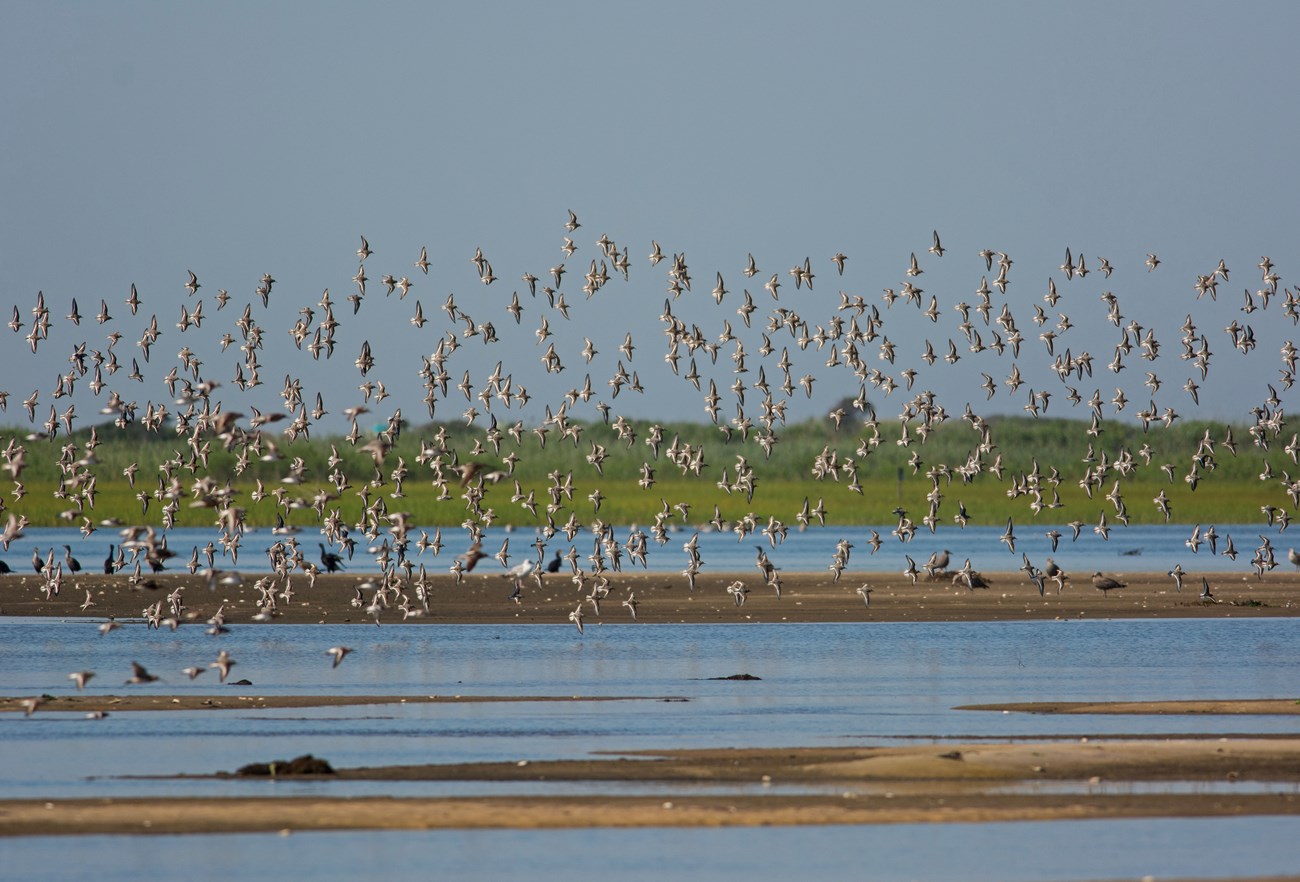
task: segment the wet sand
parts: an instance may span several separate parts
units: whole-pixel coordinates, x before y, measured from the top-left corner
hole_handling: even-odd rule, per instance
[[[1123,794],[1100,796],[989,794],[889,794],[869,796],[848,792],[839,796],[772,796],[626,797],[617,796],[412,798],[363,797],[338,800],[296,797],[260,798],[0,801],[0,836],[267,832],[317,830],[391,830],[774,826],[797,825],[973,822],[1300,814],[1300,798],[1290,794],[1199,795]]]
[[[903,575],[844,576],[837,584],[829,574],[784,574],[781,598],[754,572],[701,575],[693,592],[680,575],[627,572],[607,574],[609,592],[598,615],[585,600],[593,581],[580,588],[568,574],[545,575],[542,587],[527,579],[518,602],[511,601],[512,582],[497,572],[467,574],[459,585],[451,575],[428,576],[429,612],[419,608],[414,584],[400,585],[415,612],[403,613],[396,602],[380,614],[380,623],[499,624],[569,624],[569,614],[582,602],[586,627],[598,627],[603,622],[632,622],[631,612],[621,603],[632,594],[637,602],[637,620],[644,623],[985,621],[1096,618],[1192,618],[1300,616],[1300,573],[1271,573],[1265,577],[1220,574],[1210,580],[1214,600],[1200,600],[1200,578],[1188,578],[1181,593],[1164,573],[1118,574],[1128,587],[1104,593],[1093,588],[1086,576],[1067,582],[1060,594],[1050,582],[1043,597],[1020,572],[986,574],[992,587],[972,591],[945,578],[912,583]],[[220,608],[229,624],[252,623],[261,595],[255,576],[210,591],[202,575],[163,573],[137,588],[126,576],[80,575],[65,579],[60,595],[46,599],[37,576],[0,576],[0,615],[140,619],[145,608],[181,588],[188,621],[204,622]],[[289,579],[289,600],[283,599],[284,581],[276,581],[277,606],[271,623],[375,623],[365,611],[378,587],[370,577],[337,574],[318,577],[314,586],[301,574]],[[749,590],[744,605],[737,605],[725,589],[739,579]],[[872,588],[868,607],[856,590],[864,584]],[[88,591],[94,605],[82,609]],[[355,606],[358,588],[363,600]]]
[[[577,761],[478,764],[339,770],[335,777],[352,780],[635,781],[642,794],[654,782],[679,785],[665,795],[529,796],[430,798],[363,797],[343,799],[274,796],[275,781],[266,780],[267,796],[217,799],[153,798],[0,801],[0,835],[139,834],[317,830],[729,826],[900,823],[1300,814],[1300,789],[1269,793],[1253,792],[1243,781],[1296,782],[1300,776],[1300,739],[1259,739],[960,744],[881,748],[673,751]],[[1123,781],[1235,781],[1242,788],[1190,793],[1126,792]],[[682,783],[736,786],[733,794],[682,795]],[[1066,792],[1034,788],[1041,781],[1078,783]],[[780,792],[762,792],[778,784]]]

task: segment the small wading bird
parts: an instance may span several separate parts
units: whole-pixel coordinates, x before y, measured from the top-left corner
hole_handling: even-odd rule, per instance
[[[963,569],[953,574],[952,585],[964,585],[971,591],[978,589],[986,589],[990,587],[990,582],[977,571],[973,570]]]
[[[1069,577],[1055,562],[1052,557],[1048,557],[1043,571],[1043,575],[1057,583],[1057,595],[1061,593],[1064,583]]]
[[[946,549],[934,552],[922,568],[926,573],[928,578],[934,579],[938,573],[946,571],[950,562],[950,551]]]
[[[520,602],[524,579],[531,574],[538,588],[542,587],[541,577],[535,561],[530,559],[523,561],[507,570],[503,576],[512,580],[513,590],[510,599]]]

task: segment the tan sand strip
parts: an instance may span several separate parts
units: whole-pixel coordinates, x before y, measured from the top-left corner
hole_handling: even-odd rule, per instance
[[[936,745],[878,748],[800,748],[642,752],[613,759],[415,766],[341,770],[336,777],[350,780],[617,781],[644,782],[816,784],[833,792],[804,794],[770,792],[721,795],[478,797],[434,798],[329,797],[159,798],[0,801],[0,835],[238,832],[293,830],[804,825],[1096,818],[1185,817],[1300,814],[1300,737],[1232,740],[1098,741]],[[1283,781],[1297,784],[1287,792],[1266,793],[1218,788],[1213,792],[1125,793],[1084,786],[1078,793],[1015,792],[1016,782],[1075,780],[1086,785],[1132,781]],[[311,778],[325,787],[333,775]],[[278,785],[267,780],[268,794]]]
[[[1061,795],[954,794],[921,796],[863,796],[847,793],[840,796],[796,796],[620,797],[614,796],[399,799],[375,797],[341,799],[292,797],[285,798],[66,800],[0,800],[0,836],[99,834],[165,834],[321,830],[360,830],[685,827],[962,822],[1159,817],[1204,817],[1300,814],[1300,797],[1291,794]]]
[[[1300,715],[1300,700],[1289,698],[1284,699],[1128,701],[1092,702],[1031,702],[965,705],[954,708],[958,710],[999,711],[1044,714],[1130,714],[1153,715]]]
[[[624,781],[765,782],[986,781],[1000,784],[1017,780],[1139,781],[1234,780],[1294,781],[1300,786],[1300,738],[1263,737],[1243,739],[1096,740],[940,744],[869,748],[716,749],[630,752],[608,759],[449,764],[342,769],[336,775],[351,780]]]

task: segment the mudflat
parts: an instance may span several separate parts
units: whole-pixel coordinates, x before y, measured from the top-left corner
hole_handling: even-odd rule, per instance
[[[401,579],[390,605],[378,611],[379,624],[569,624],[569,614],[582,604],[585,626],[633,621],[629,597],[635,602],[636,621],[645,623],[986,621],[1082,618],[1204,618],[1300,616],[1300,573],[1271,573],[1262,579],[1240,574],[1217,574],[1209,580],[1213,598],[1201,599],[1201,579],[1187,578],[1180,592],[1167,574],[1148,572],[1120,574],[1127,587],[1101,592],[1085,576],[1065,581],[1063,589],[1048,581],[1043,594],[1020,572],[985,573],[989,587],[971,590],[948,574],[912,583],[904,574],[844,575],[837,583],[829,573],[783,573],[780,597],[755,571],[701,575],[692,591],[681,575],[625,571],[606,574],[608,591],[598,615],[586,599],[596,582],[589,576],[576,582],[568,573],[546,574],[540,586],[529,577],[514,600],[512,581],[498,573],[427,576],[428,611],[419,603],[415,582]],[[85,575],[65,580],[58,596],[46,597],[39,576],[0,576],[0,615],[140,619],[145,609],[181,589],[186,621],[203,622],[220,610],[228,623],[253,623],[263,597],[257,576],[245,576],[240,584],[219,584],[211,590],[202,574],[163,573],[136,583],[126,576]],[[367,612],[378,586],[374,576],[334,574],[315,577],[263,578],[262,587],[274,588],[277,603],[267,623],[376,624],[376,617]],[[869,588],[869,605],[857,589]],[[739,582],[738,594],[726,590]]]

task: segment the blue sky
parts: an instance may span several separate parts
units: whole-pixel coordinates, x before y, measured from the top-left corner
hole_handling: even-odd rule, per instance
[[[193,4],[7,3],[0,41],[0,308],[6,321],[17,304],[26,325],[0,348],[9,405],[0,422],[27,424],[20,402],[38,388],[40,423],[74,346],[107,347],[94,315],[107,299],[127,370],[151,314],[164,330],[139,383],[109,382],[139,403],[169,399],[159,380],[188,345],[229,408],[275,410],[286,373],[325,398],[331,431],[362,397],[354,358],[368,341],[391,399],[373,410],[426,419],[417,371],[440,337],[462,329],[440,308],[449,295],[479,323],[492,321],[500,343],[467,342],[447,363],[455,385],[466,370],[479,390],[498,361],[534,398],[503,415],[534,422],[589,373],[598,396],[573,411],[593,418],[598,399],[631,417],[705,419],[701,394],[667,371],[661,321],[669,262],[649,266],[650,241],[686,257],[694,283],[673,312],[714,339],[729,319],[756,369],[790,348],[794,377],[816,376],[812,398],[797,389],[788,406],[791,419],[822,413],[858,383],[821,353],[773,333],[774,355],[759,359],[759,326],[774,306],[795,310],[815,329],[836,315],[840,290],[877,305],[900,356],[892,367],[867,343],[863,359],[896,377],[908,365],[953,415],[969,400],[982,412],[1021,412],[1030,388],[1054,392],[1050,415],[1074,415],[1039,336],[1067,313],[1073,325],[1055,345],[1095,356],[1097,373],[1077,387],[1202,416],[1243,421],[1279,376],[1278,346],[1297,333],[1279,307],[1242,314],[1243,291],[1262,286],[1256,263],[1269,254],[1287,288],[1300,228],[1297,104],[1290,67],[1300,7],[1283,3],[714,4]],[[993,295],[994,316],[1005,301],[1027,339],[1019,362],[1027,385],[985,401],[981,373],[1003,383],[1011,356],[967,352],[954,305],[975,302],[987,248],[1012,256],[1011,287]],[[261,388],[242,394],[231,385],[238,354],[217,345],[248,303],[265,331]],[[340,322],[334,358],[318,361],[292,347],[287,328],[329,289]],[[1163,344],[1160,359],[1106,372],[1120,332],[1105,320],[1104,290]],[[1191,313],[1215,354],[1197,406],[1181,390],[1192,369],[1178,358],[1180,326]],[[602,232],[629,251],[631,270],[588,299],[581,281]],[[926,272],[913,279],[941,309],[936,324],[900,302],[885,310],[881,289],[901,287],[912,252]],[[563,260],[569,320],[527,295],[522,273],[542,276]],[[608,394],[627,331],[645,393]],[[1112,262],[1115,276],[1067,280],[1060,268],[1066,251]],[[354,317],[348,303],[362,234],[371,245],[368,294]],[[566,370],[546,376],[534,332],[545,315]],[[54,323],[35,355],[24,341],[41,290]],[[1215,301],[1196,298],[1194,283],[1224,260],[1233,273]],[[725,391],[733,381],[730,342],[701,371]],[[963,347],[957,364],[920,362],[924,339]],[[1260,343],[1251,354],[1234,351],[1224,326],[1250,322]],[[796,291],[787,270],[808,258],[816,274],[815,291]],[[868,390],[883,415],[897,413],[908,395]],[[182,334],[175,322],[202,299],[205,325]],[[383,294],[384,273],[415,283],[405,300]],[[456,421],[468,404],[454,389],[435,415]],[[735,312],[747,287],[759,309],[749,331]],[[499,279],[485,287],[470,259],[480,247]],[[85,421],[100,403],[81,383],[74,398]],[[264,272],[277,279],[266,310],[253,292]],[[1042,303],[1050,277],[1063,295],[1056,310]],[[133,318],[123,302],[134,283],[144,304]],[[517,327],[505,308],[515,291],[525,310]],[[762,287],[773,272],[783,282],[779,304]],[[728,292],[720,306],[709,293],[721,271]],[[1154,397],[1141,386],[1149,369],[1164,382]],[[432,265],[427,277],[412,265],[424,245]],[[419,330],[409,323],[417,299],[429,323]],[[740,273],[751,252],[762,273],[749,280]],[[586,336],[600,351],[588,365],[579,354]],[[84,318],[78,327],[64,318],[74,297]],[[829,261],[837,251],[850,257],[842,278]],[[184,287],[191,269],[204,286],[192,297]],[[563,227],[571,208],[583,225],[571,235]],[[926,253],[936,229],[948,253]],[[1032,324],[1033,305],[1045,308],[1049,325]],[[231,305],[216,311],[217,289],[230,291]],[[567,234],[579,248],[570,258],[559,250]],[[1148,251],[1163,262],[1148,274]]]

